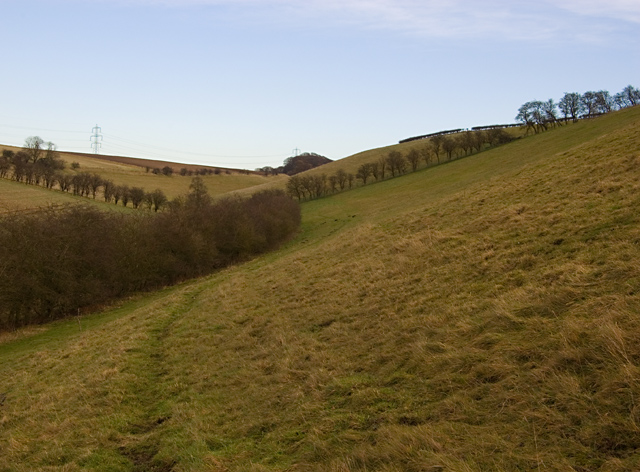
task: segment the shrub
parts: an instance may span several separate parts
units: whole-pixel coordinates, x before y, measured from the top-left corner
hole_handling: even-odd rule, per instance
[[[168,211],[158,214],[146,213],[125,215],[100,211],[88,206],[75,206],[25,215],[14,215],[0,219],[0,329],[8,329],[27,324],[47,322],[136,291],[152,289],[188,278],[208,273],[216,269],[275,247],[292,235],[300,224],[300,207],[281,191],[265,191],[248,198],[229,198],[212,203],[211,199],[183,199],[173,203]]]

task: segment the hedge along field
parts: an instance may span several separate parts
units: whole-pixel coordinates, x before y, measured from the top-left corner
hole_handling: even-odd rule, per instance
[[[106,210],[125,211],[123,212],[132,211],[132,209],[108,204],[101,200],[94,200],[59,191],[53,191],[40,186],[30,185],[5,179],[0,179],[0,214],[6,214],[16,212],[28,212],[52,206],[87,204]]]
[[[181,201],[174,203],[168,211],[155,215],[147,213],[123,214],[101,211],[91,206],[74,206],[35,213],[6,216],[0,220],[0,329],[7,329],[34,323],[48,322],[136,291],[148,290],[206,273],[252,255],[274,248],[292,235],[301,223],[299,205],[279,191],[267,191],[255,194],[249,198],[226,198],[213,203],[203,187]]]
[[[200,176],[208,188],[209,194],[215,197],[231,192],[286,180],[286,176],[265,176],[258,173],[232,169],[215,169],[211,167],[133,159],[128,159],[128,162],[117,162],[88,155],[65,152],[56,152],[56,156],[63,160],[66,167],[61,172],[66,175],[73,176],[83,173],[95,174],[118,185],[141,188],[149,192],[160,188],[171,199],[187,193],[193,174],[180,175],[180,171],[183,167],[192,172],[205,170]],[[58,182],[53,187],[53,191],[37,185],[23,185],[20,198],[11,198],[5,191],[12,192],[11,187],[3,185],[10,180],[0,179],[0,183],[3,187],[0,192],[0,212],[47,206],[50,203],[56,204],[61,201],[73,200],[68,193],[60,191]],[[151,165],[163,166],[171,163],[173,171],[171,175],[156,174],[142,164],[134,165],[134,161]],[[0,145],[0,152],[5,150],[17,153],[24,149],[11,146]],[[103,188],[98,191],[97,200],[104,201]],[[71,166],[74,162],[80,165],[75,169]],[[11,172],[4,178],[11,179]]]

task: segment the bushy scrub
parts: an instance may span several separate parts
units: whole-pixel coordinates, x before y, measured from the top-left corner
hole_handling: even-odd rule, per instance
[[[47,322],[136,291],[151,289],[208,273],[216,269],[273,248],[291,236],[300,224],[300,210],[297,203],[280,191],[267,191],[245,198],[230,198],[212,202],[205,193],[198,195],[193,192],[183,199],[172,203],[168,210],[159,214],[114,214],[100,211],[88,206],[75,206],[60,210],[51,210],[28,215],[14,215],[0,220],[0,329],[8,329],[27,324]]]

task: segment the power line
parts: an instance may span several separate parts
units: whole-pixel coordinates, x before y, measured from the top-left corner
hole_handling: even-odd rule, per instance
[[[62,132],[65,133],[75,133],[79,134],[80,133],[84,134],[85,132],[81,131],[63,130],[43,128],[31,127],[16,126],[14,125],[0,124],[0,127],[4,127],[16,129],[20,129],[36,131]]]
[[[217,155],[206,153],[202,153],[192,152],[151,145],[137,141],[135,141],[109,134],[104,134],[106,138],[124,142],[134,146],[141,147],[146,150],[149,149],[155,149],[166,152],[201,156],[206,157],[233,158],[260,158],[279,157],[283,154],[271,155]]]
[[[198,152],[194,152],[153,145],[120,137],[114,135],[102,133],[101,128],[97,125],[92,129],[91,142],[92,151],[97,154],[99,149],[106,152],[113,147],[131,152],[169,158],[175,158],[176,154],[187,156],[191,156],[224,159],[266,159],[282,157],[284,153],[265,155],[229,155],[213,154]],[[84,134],[85,132],[79,131],[45,128],[27,127],[4,124],[0,124],[0,128],[6,127],[7,128],[28,130],[32,132],[38,132],[45,131],[50,132],[65,133]],[[21,136],[11,133],[2,133],[8,137],[17,137]],[[61,139],[66,142],[75,141],[80,141],[75,139]],[[112,141],[118,141],[125,144],[117,145]],[[105,137],[109,142],[104,142]],[[69,148],[73,146],[62,146]]]

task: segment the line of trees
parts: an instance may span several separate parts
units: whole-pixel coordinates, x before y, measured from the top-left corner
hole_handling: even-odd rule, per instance
[[[607,90],[589,91],[582,94],[573,92],[565,94],[557,103],[552,99],[545,101],[536,100],[527,102],[519,108],[516,120],[526,126],[527,133],[531,130],[536,134],[546,130],[550,127],[554,127],[569,121],[576,122],[580,119],[591,118],[617,110],[640,104],[640,90],[628,84],[619,94],[611,95]]]
[[[465,131],[455,134],[432,134],[430,138],[424,140],[424,144],[419,147],[415,146],[405,153],[395,149],[375,161],[360,165],[355,174],[339,169],[333,174],[297,174],[290,177],[286,187],[288,194],[300,201],[309,200],[370,183],[396,177],[423,167],[435,165],[457,158],[464,157],[477,152],[509,142],[513,139],[512,135],[502,128],[493,127],[485,130]]]
[[[293,235],[300,223],[300,206],[281,191],[265,191],[246,198],[236,197],[212,201],[201,179],[197,178],[192,183],[189,194],[173,201],[163,213],[121,213],[100,211],[90,205],[76,205],[57,210],[51,209],[32,214],[6,216],[0,219],[0,329],[12,329],[22,325],[46,322],[63,317],[134,292],[153,289],[203,274],[275,247]]]
[[[100,193],[105,202],[128,206],[130,202],[133,208],[140,208],[144,206],[157,212],[168,203],[168,199],[160,188],[149,193],[140,187],[130,187],[126,185],[117,185],[95,173],[79,172],[74,174],[63,172],[65,168],[65,163],[59,156],[55,149],[55,145],[50,142],[46,143],[38,136],[26,138],[24,150],[16,152],[5,149],[0,157],[0,178],[5,178],[31,185],[41,186],[51,190],[55,189],[75,195],[95,199]]]
[[[130,187],[126,185],[117,185],[111,180],[102,178],[99,174],[86,172],[68,173],[64,171],[66,166],[52,142],[46,142],[38,136],[27,137],[23,150],[16,151],[5,149],[0,156],[0,177],[31,185],[41,186],[51,190],[57,190],[88,198],[104,198],[104,202],[139,208],[148,208],[157,212],[169,203],[168,199],[160,188],[149,193],[140,187]],[[183,167],[178,174],[182,176],[190,176],[232,174],[230,170],[204,168],[193,171]],[[163,169],[147,167],[147,172],[169,176],[174,174],[173,169],[166,165]],[[81,165],[74,161],[71,166],[73,170],[77,171]]]

